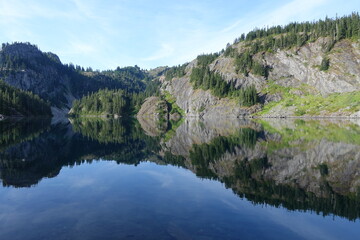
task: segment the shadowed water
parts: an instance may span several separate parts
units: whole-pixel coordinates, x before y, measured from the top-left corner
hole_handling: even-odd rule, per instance
[[[143,127],[133,119],[122,120],[76,119],[69,121],[52,121],[44,119],[36,121],[0,121],[0,175],[3,186],[0,190],[0,239],[211,239],[353,239],[360,234],[360,125],[355,121],[276,120],[266,121],[234,120],[221,122],[186,120],[179,126],[162,132]]]

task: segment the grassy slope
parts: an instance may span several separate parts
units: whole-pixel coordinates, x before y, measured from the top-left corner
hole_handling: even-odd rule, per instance
[[[282,100],[275,102],[271,102],[265,105],[262,111],[256,114],[260,116],[264,115],[270,112],[272,108],[279,105],[283,108],[290,107],[296,107],[295,116],[302,116],[306,115],[310,116],[314,115],[320,115],[325,116],[337,112],[351,113],[355,112],[360,111],[360,92],[356,92],[344,93],[341,94],[337,93],[332,94],[326,97],[319,95],[314,95],[310,93],[310,86],[304,85],[299,88],[295,88],[285,87],[275,84],[270,81],[267,88],[262,91],[263,93],[272,94],[278,93],[282,96]],[[305,95],[299,96],[293,92],[300,91]]]

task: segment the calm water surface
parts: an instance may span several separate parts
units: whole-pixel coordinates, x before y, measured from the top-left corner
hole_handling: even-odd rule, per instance
[[[360,126],[355,122],[277,121],[273,122],[256,122],[242,121],[220,123],[185,121],[176,129],[160,132],[133,121],[105,121],[92,119],[50,124],[50,120],[7,122],[0,122],[0,175],[3,187],[0,188],[0,239],[254,239],[357,239],[360,235]]]

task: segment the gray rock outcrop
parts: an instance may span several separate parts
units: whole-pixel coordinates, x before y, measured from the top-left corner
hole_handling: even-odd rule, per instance
[[[317,41],[308,43],[301,47],[296,47],[286,50],[279,50],[275,52],[261,52],[254,55],[253,59],[271,68],[268,78],[251,74],[245,76],[241,73],[236,73],[233,58],[222,55],[209,65],[210,69],[221,74],[224,80],[228,82],[234,82],[236,87],[241,87],[255,85],[259,93],[271,83],[285,87],[296,88],[292,93],[298,96],[304,95],[300,89],[312,94],[317,94],[325,97],[333,93],[345,93],[349,92],[360,91],[360,41],[343,40],[336,43],[330,52],[326,52],[325,47],[331,39],[325,38],[319,38]],[[257,105],[250,108],[241,107],[239,103],[232,99],[226,98],[219,98],[212,95],[210,91],[205,91],[201,89],[193,89],[190,82],[190,75],[192,70],[198,62],[195,60],[188,64],[186,70],[186,75],[180,78],[173,78],[172,81],[167,81],[163,78],[162,89],[169,92],[176,98],[176,102],[181,108],[185,110],[187,116],[201,118],[236,118],[248,116],[259,111],[261,107]],[[296,109],[279,106],[280,109],[273,109],[266,117],[293,116]],[[264,96],[264,103],[275,102],[282,100],[282,96],[278,94]],[[326,71],[320,71],[319,66],[325,57],[330,59],[330,69]],[[356,117],[359,115],[346,111],[338,110],[340,111],[329,116],[349,116]],[[239,52],[243,51],[246,43],[240,43],[231,47],[237,48]]]

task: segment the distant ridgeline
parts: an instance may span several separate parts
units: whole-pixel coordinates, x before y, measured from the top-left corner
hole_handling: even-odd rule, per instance
[[[147,71],[141,70],[138,66],[132,67],[116,68],[115,70],[95,71],[90,68],[85,68],[71,64],[62,64],[59,58],[55,54],[41,52],[36,46],[29,43],[14,43],[12,44],[3,44],[0,53],[0,77],[8,84],[16,88],[31,92],[37,95],[45,101],[49,102],[51,106],[69,109],[72,105],[72,101],[79,98],[102,89],[121,89],[129,93],[137,93],[144,92],[149,82],[150,84],[150,77]]]

